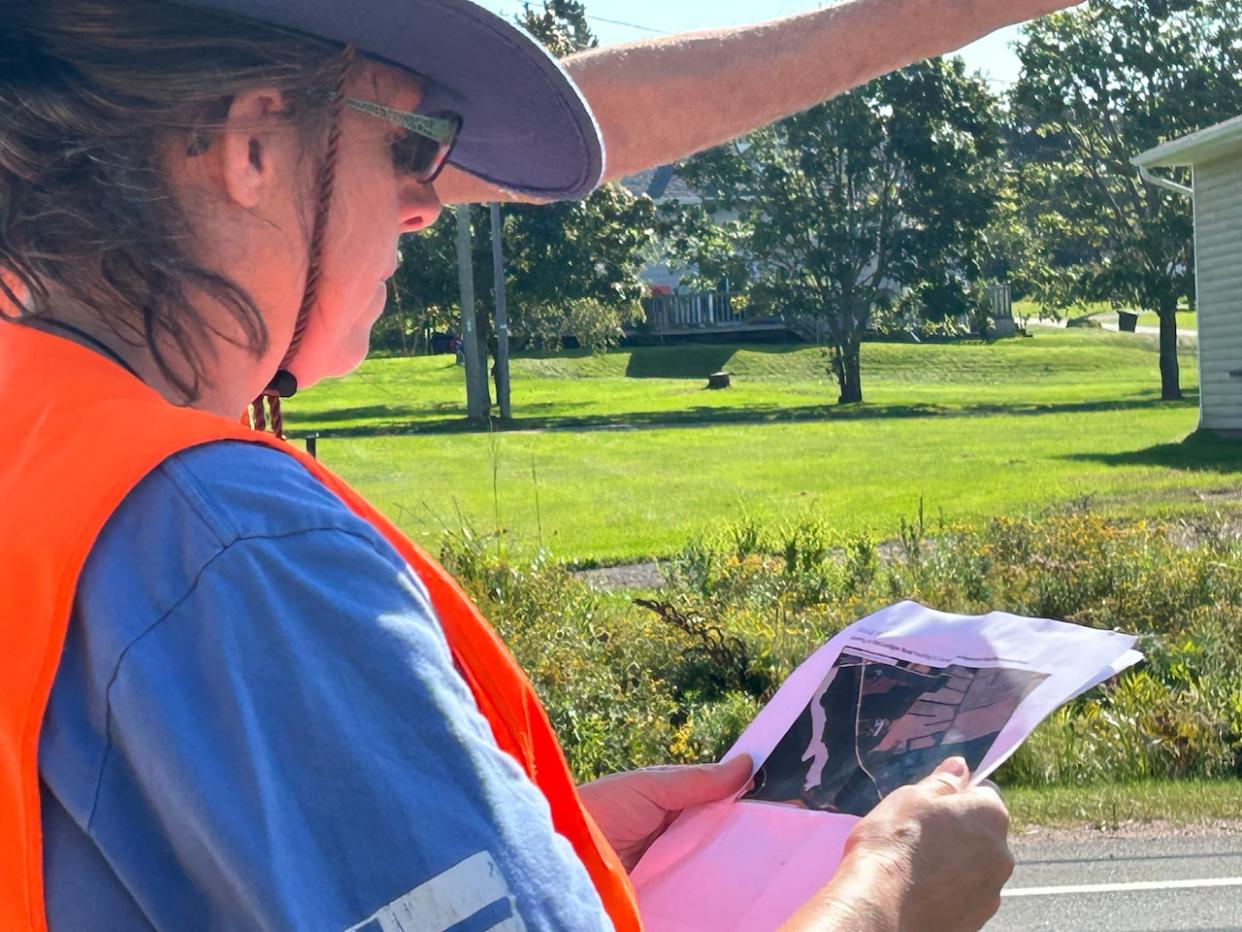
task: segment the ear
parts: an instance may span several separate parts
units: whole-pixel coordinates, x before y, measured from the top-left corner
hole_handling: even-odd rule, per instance
[[[276,184],[287,182],[286,174],[293,166],[292,152],[294,137],[287,122],[282,115],[287,111],[283,93],[274,89],[252,89],[237,95],[230,106],[224,131],[220,134],[218,160],[225,191],[230,199],[243,208],[253,209]]]

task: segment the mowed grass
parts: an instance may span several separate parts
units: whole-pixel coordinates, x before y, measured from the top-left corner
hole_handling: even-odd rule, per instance
[[[463,419],[463,372],[447,357],[369,360],[354,376],[317,387],[289,403],[287,419],[294,435],[320,431],[319,456],[417,539],[433,547],[444,528],[467,522],[482,533],[503,529],[508,546],[523,550],[545,545],[558,558],[589,566],[669,556],[692,537],[747,516],[768,523],[819,518],[845,535],[867,531],[886,539],[924,502],[928,513],[959,521],[1034,511],[1090,496],[1099,508],[1154,515],[1210,509],[1230,501],[1236,488],[1242,444],[1198,437],[1182,442],[1197,427],[1193,353],[1182,358],[1187,401],[1159,403],[1155,339],[1106,333],[1045,331],[1034,338],[944,345],[867,344],[863,356],[865,405],[838,407],[823,350],[810,347],[693,345],[636,349],[607,354],[519,358],[513,362],[513,423],[494,433],[469,429]],[[734,388],[718,393],[704,389],[707,373],[723,368],[734,374]]]
[[[1004,795],[1011,812],[1015,832],[1053,828],[1092,828],[1108,831],[1141,826],[1146,823],[1165,823],[1181,826],[1209,825],[1226,820],[1236,825],[1242,816],[1242,780],[1207,781],[1201,780],[1162,781],[1150,780],[1142,782],[1079,786],[1004,789]]]
[[[1192,311],[1177,311],[1177,325],[1179,330],[1197,330],[1197,313]],[[1140,326],[1158,327],[1160,323],[1158,315],[1153,312],[1140,313],[1138,322]]]

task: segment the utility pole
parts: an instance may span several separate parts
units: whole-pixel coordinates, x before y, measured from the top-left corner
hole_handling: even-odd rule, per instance
[[[499,203],[492,202],[490,206],[492,235],[496,331],[497,337],[497,354],[495,374],[497,399],[502,419],[511,419],[509,357],[509,334],[505,285],[501,211]]]
[[[484,362],[480,357],[475,304],[470,217],[468,205],[461,204],[456,206],[458,228],[457,233],[457,247],[462,317],[462,338],[464,346],[468,417],[475,421],[481,421],[490,415],[490,396]]]

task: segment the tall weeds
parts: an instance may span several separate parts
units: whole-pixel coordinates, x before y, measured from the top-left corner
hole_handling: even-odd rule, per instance
[[[667,585],[645,608],[620,595],[597,593],[544,555],[517,566],[474,534],[447,537],[443,555],[508,641],[538,687],[580,777],[651,764],[712,759],[722,753],[795,665],[842,627],[894,601],[909,597],[944,610],[970,614],[1001,610],[1139,633],[1148,662],[1054,714],[1003,768],[999,779],[1012,785],[1064,784],[1141,778],[1242,775],[1242,544],[1203,528],[1151,523],[1110,523],[1084,506],[1038,519],[1000,519],[975,527],[926,522],[922,515],[902,524],[897,542],[881,546],[871,537],[840,538],[816,521],[766,529],[749,520],[690,543],[664,566]]]

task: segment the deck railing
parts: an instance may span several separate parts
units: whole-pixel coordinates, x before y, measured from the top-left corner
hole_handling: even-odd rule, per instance
[[[647,321],[643,328],[653,334],[682,334],[699,330],[730,330],[787,328],[809,342],[822,343],[826,335],[825,322],[819,317],[796,315],[780,315],[748,320],[732,307],[732,296],[727,292],[703,292],[686,294],[654,295],[642,301]],[[990,286],[987,293],[995,330],[1012,329],[1013,304],[1010,286],[1004,283]],[[971,326],[966,319],[963,326]]]
[[[678,295],[659,295],[644,299],[643,306],[646,313],[647,326],[652,332],[659,333],[688,329],[717,329],[744,326],[744,318],[732,308],[731,295],[723,292]]]

